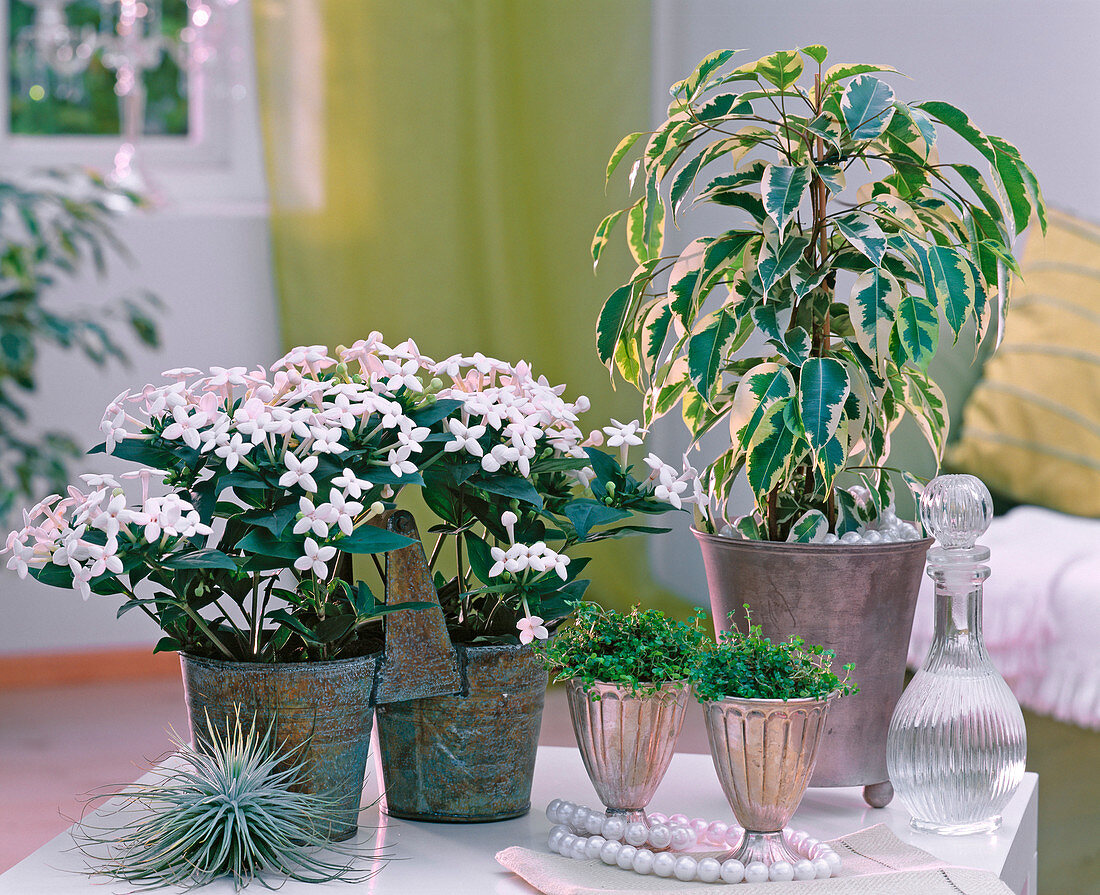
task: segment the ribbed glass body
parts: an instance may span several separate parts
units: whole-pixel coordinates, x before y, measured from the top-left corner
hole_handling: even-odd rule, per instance
[[[935,635],[928,656],[899,701],[890,726],[887,748],[888,772],[896,793],[910,811],[914,828],[945,834],[962,834],[991,831],[999,826],[1002,812],[1023,778],[1026,754],[1026,730],[1018,702],[991,661],[982,638],[982,585],[990,570],[972,560],[977,556],[949,556],[957,551],[932,550],[929,573],[935,581]]]

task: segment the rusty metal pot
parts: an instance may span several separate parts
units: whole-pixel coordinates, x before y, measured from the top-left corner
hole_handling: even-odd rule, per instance
[[[333,842],[349,838],[356,833],[370,736],[373,709],[371,699],[379,662],[377,655],[321,662],[271,664],[221,661],[180,653],[180,657],[192,742],[199,749],[198,733],[206,731],[207,715],[215,726],[222,729],[233,717],[237,705],[245,722],[255,717],[258,729],[265,730],[274,721],[274,741],[286,750],[305,745],[293,758],[302,765],[299,788],[305,792],[330,793],[339,800],[327,835]]]
[[[381,809],[390,816],[421,821],[461,823],[496,821],[522,816],[529,811],[532,780],[548,675],[542,659],[528,646],[511,645],[456,646],[463,683],[461,693],[386,704],[377,706],[378,756],[385,792]]]
[[[629,688],[597,681],[586,691],[584,681],[570,680],[566,685],[571,720],[586,771],[609,815],[622,815],[629,821],[648,822],[644,810],[651,800],[671,761],[684,720],[691,689],[686,682],[666,683],[650,696],[633,696]]]
[[[745,629],[743,604],[749,604],[754,622],[762,625],[765,635],[780,640],[796,634],[835,651],[839,663],[853,662],[860,693],[839,701],[829,715],[811,786],[864,786],[864,797],[874,808],[886,806],[893,796],[886,768],[886,739],[891,716],[904,687],[905,662],[922,573],[931,539],[875,545],[813,545],[737,540],[693,531],[702,549],[716,631],[730,628],[729,613],[736,612],[738,627]]]
[[[737,848],[721,857],[722,861],[734,858],[747,865],[754,860],[770,865],[779,860],[795,863],[801,858],[785,843],[782,831],[796,811],[810,781],[832,699],[821,699],[753,699],[731,698],[703,703],[706,726],[712,759],[723,790],[745,834]]]

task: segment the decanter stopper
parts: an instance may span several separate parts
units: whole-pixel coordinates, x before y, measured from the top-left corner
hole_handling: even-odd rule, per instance
[[[963,474],[939,475],[928,484],[920,499],[920,516],[925,528],[937,541],[937,546],[929,551],[929,575],[935,566],[947,563],[954,565],[964,562],[983,562],[989,558],[989,549],[975,544],[977,540],[988,528],[993,516],[993,505],[991,495],[984,483],[975,476]]]

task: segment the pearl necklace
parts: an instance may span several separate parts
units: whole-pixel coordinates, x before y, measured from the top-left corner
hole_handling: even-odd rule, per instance
[[[710,823],[700,818],[688,819],[684,814],[665,815],[657,813],[648,814],[650,825],[631,821],[556,798],[546,808],[546,817],[554,824],[547,839],[550,850],[576,860],[599,859],[604,863],[644,875],[651,873],[661,877],[674,877],[683,881],[721,882],[733,883],[825,879],[835,874],[841,866],[841,858],[830,846],[799,831],[784,830],[784,840],[802,859],[793,864],[782,860],[769,865],[759,861],[750,862],[747,866],[735,858],[721,862],[713,857],[696,858],[688,854],[675,855],[701,844],[735,848],[744,833],[743,828],[718,821]]]

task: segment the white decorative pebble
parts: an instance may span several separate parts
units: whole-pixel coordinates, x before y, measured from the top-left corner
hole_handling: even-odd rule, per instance
[[[588,838],[581,836],[576,837],[570,848],[569,857],[579,861],[588,859],[587,848]]]
[[[632,869],[633,864],[633,860],[639,850],[635,847],[630,845],[622,845],[616,859],[617,865],[624,870]]]
[[[667,878],[673,875],[674,870],[677,859],[671,852],[661,852],[654,855],[652,868],[655,875],[660,877]]]
[[[888,530],[882,533],[882,539],[883,543],[898,543],[899,538],[896,532],[892,530]]]
[[[671,844],[673,836],[672,829],[662,823],[649,828],[649,842],[654,848],[661,849],[665,849]]]
[[[837,543],[840,539],[835,533],[829,532],[824,535],[821,540],[821,543],[830,544]]]
[[[617,858],[619,853],[623,847],[621,843],[615,840],[606,840],[600,850],[600,859],[603,863],[614,866],[617,862]]]
[[[760,861],[752,861],[745,867],[744,876],[746,883],[755,884],[767,882],[769,878],[769,867]]]
[[[585,825],[587,830],[590,834],[601,834],[605,816],[593,811],[588,814]]]
[[[727,523],[722,528],[719,533],[721,537],[734,538],[740,538],[740,534],[731,524]]]
[[[823,861],[824,859],[834,873],[839,870],[842,864],[840,856],[834,851],[831,850],[823,855]]]
[[[840,542],[847,544],[861,543],[862,541],[860,534],[854,531],[849,531],[840,537]]]
[[[607,839],[621,840],[624,834],[627,823],[622,817],[608,817],[604,820],[601,832]]]
[[[824,859],[816,859],[813,863],[817,879],[824,879],[829,878],[832,874],[832,869]]]
[[[644,823],[638,822],[632,822],[627,825],[625,830],[624,837],[626,842],[631,845],[639,847],[645,845],[648,838],[649,830]]]
[[[780,860],[772,864],[768,871],[768,876],[769,880],[777,882],[783,882],[792,881],[795,876],[794,867],[787,861]]]
[[[816,875],[816,871],[812,861],[805,859],[801,859],[794,866],[794,879],[801,881],[805,881],[815,879]]]
[[[883,536],[879,531],[873,530],[869,530],[863,533],[863,542],[869,544],[881,543],[883,540]]]
[[[745,877],[745,865],[740,861],[736,859],[730,859],[722,863],[720,869],[720,876],[723,881],[729,883],[740,883]]]
[[[713,844],[718,845],[724,845],[725,841],[725,837],[728,830],[728,825],[720,821],[714,821],[708,827],[706,833],[706,839]]]
[[[557,813],[562,803],[562,799],[556,798],[548,804],[545,812],[547,819],[553,823],[557,823]]]
[[[665,814],[658,812],[654,812],[647,815],[651,826],[659,824],[668,824],[668,818]]]
[[[721,864],[714,858],[710,857],[706,857],[699,860],[696,872],[698,879],[703,882],[710,883],[717,882],[721,876]]]
[[[654,853],[647,849],[641,849],[636,851],[633,857],[632,866],[635,872],[644,875],[651,873],[653,870],[655,856]]]
[[[671,843],[674,850],[681,851],[685,851],[691,848],[696,844],[697,838],[693,829],[689,827],[677,826],[672,829],[672,836]]]
[[[676,859],[673,870],[675,877],[679,880],[686,882],[693,881],[696,877],[698,866],[696,859],[690,856],[685,855]]]
[[[586,857],[590,859],[596,859],[600,857],[602,847],[607,841],[603,836],[597,835],[587,838],[586,849]]]

